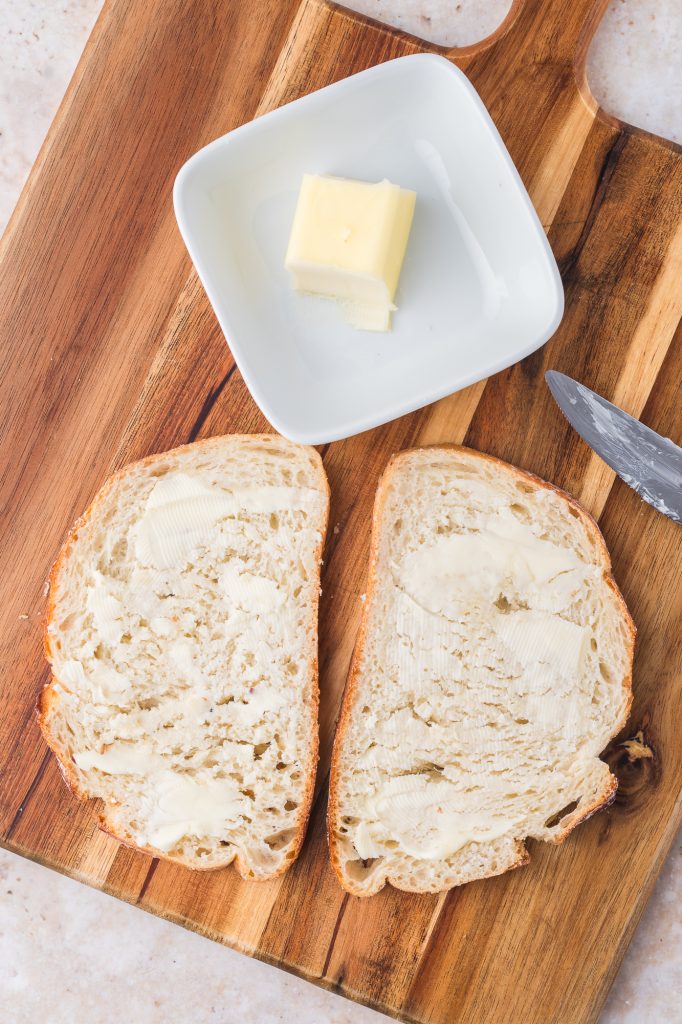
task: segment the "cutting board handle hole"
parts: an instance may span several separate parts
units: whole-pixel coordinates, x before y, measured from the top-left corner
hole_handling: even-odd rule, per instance
[[[391,5],[381,5],[371,0],[343,0],[343,5],[354,11],[372,17],[378,17],[391,27],[407,31],[427,42],[448,48],[476,47],[495,35],[506,20],[515,0],[488,0],[484,4],[463,0],[453,0],[447,6],[435,0],[425,0],[406,16],[401,18],[399,25],[392,16]]]

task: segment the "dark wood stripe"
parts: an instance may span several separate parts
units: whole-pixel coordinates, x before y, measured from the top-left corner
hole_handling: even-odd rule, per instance
[[[43,776],[50,758],[52,755],[49,749],[44,756],[38,769],[28,789],[17,810],[11,823],[5,834],[5,839],[7,842],[11,838]]]
[[[324,965],[322,971],[322,976],[326,978],[334,947],[345,912],[348,905],[349,897],[349,893],[344,893],[341,905],[336,919],[326,955]],[[342,979],[340,978],[336,980],[339,985]]]
[[[595,219],[603,201],[621,155],[627,143],[629,134],[625,125],[617,135],[604,160],[598,178],[592,202],[579,237],[569,256],[564,260],[560,262],[559,268],[563,279],[567,278],[580,255],[592,229]]]
[[[148,871],[143,882],[136,900],[137,904],[141,903],[151,882],[160,862],[158,858],[154,858],[151,863]]]

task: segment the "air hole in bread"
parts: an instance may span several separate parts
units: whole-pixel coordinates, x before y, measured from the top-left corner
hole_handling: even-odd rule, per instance
[[[114,545],[112,553],[113,560],[122,561],[126,557],[128,549],[128,544],[127,539],[123,538]]]
[[[137,701],[136,703],[140,710],[148,711],[160,707],[160,700],[155,698],[146,698]]]
[[[289,846],[294,838],[296,833],[294,829],[286,829],[273,834],[265,838],[265,842],[273,851],[277,851]]]
[[[369,858],[364,860],[358,859],[346,861],[344,865],[344,872],[353,882],[360,883],[366,882],[369,875],[371,875],[381,862],[383,858]]]
[[[555,828],[560,822],[577,808],[580,801],[574,800],[561,810],[549,818],[545,823],[545,827],[549,829]]]
[[[528,507],[518,502],[512,502],[509,507],[515,517],[524,522],[529,523],[532,521],[532,514]]]

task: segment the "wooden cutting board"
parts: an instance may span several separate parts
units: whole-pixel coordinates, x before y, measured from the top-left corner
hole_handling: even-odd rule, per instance
[[[45,580],[67,528],[111,471],[131,459],[210,434],[269,429],[242,382],[181,244],[170,203],[173,179],[182,162],[201,145],[261,112],[378,62],[433,47],[314,0],[183,0],[113,0],[106,4],[4,238],[0,282],[2,499],[0,673],[0,835],[6,847],[355,999],[411,1021],[545,1024],[595,1021],[682,816],[681,529],[638,500],[574,434],[553,404],[542,378],[548,366],[573,374],[661,432],[682,441],[680,311],[682,156],[678,147],[619,123],[597,108],[584,81],[584,55],[607,0],[520,0],[488,41],[448,54],[472,79],[499,127],[544,223],[564,277],[567,313],[557,335],[542,349],[496,377],[382,428],[321,449],[333,491],[321,613],[321,758],[316,799],[303,855],[286,877],[269,883],[243,883],[233,869],[197,874],[125,849],[95,827],[96,806],[81,806],[68,792],[34,724],[33,706],[48,673],[40,650]],[[613,555],[614,569],[639,629],[632,721],[606,754],[621,782],[617,802],[576,831],[562,848],[531,842],[529,867],[432,898],[386,890],[365,902],[342,893],[328,865],[324,826],[329,750],[360,613],[374,489],[389,454],[404,447],[442,440],[464,442],[530,469],[572,492],[597,516]],[[621,743],[637,733],[639,747]]]

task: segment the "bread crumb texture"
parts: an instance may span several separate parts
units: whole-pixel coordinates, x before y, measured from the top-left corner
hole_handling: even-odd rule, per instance
[[[347,692],[335,752],[329,825],[332,860],[344,887],[359,895],[373,894],[387,882],[410,891],[436,891],[507,870],[527,861],[524,838],[560,841],[578,822],[612,797],[617,782],[598,755],[624,723],[629,711],[634,628],[610,573],[609,557],[596,524],[566,495],[513,467],[465,449],[433,448],[402,453],[390,465],[378,492],[373,553],[364,622]]]
[[[297,855],[305,828],[317,756],[317,613],[320,557],[327,516],[328,490],[321,462],[315,451],[278,438],[254,435],[215,438],[131,465],[107,484],[72,533],[53,573],[47,643],[53,678],[41,701],[41,724],[72,786],[83,797],[103,800],[103,825],[125,842],[195,868],[216,868],[234,860],[245,877],[265,878],[284,870]]]

